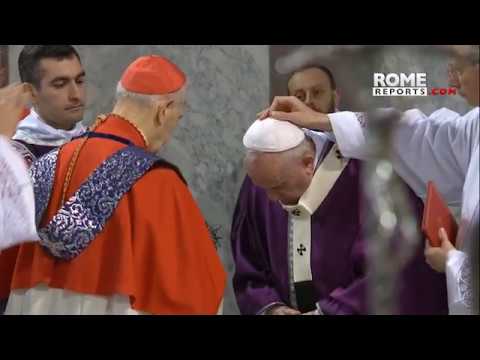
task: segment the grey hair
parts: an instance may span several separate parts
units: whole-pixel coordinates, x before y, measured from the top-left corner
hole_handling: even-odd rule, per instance
[[[480,65],[480,45],[443,45],[449,55],[455,58],[459,56],[465,60],[472,65]]]
[[[303,158],[305,154],[310,152],[315,159],[315,146],[313,142],[310,137],[305,137],[305,139],[298,145],[294,148],[281,152],[275,153],[271,153],[248,149],[244,161],[249,161],[263,154],[275,154],[277,159],[281,162],[281,166],[283,169],[283,171],[289,172],[289,168],[292,164],[299,163]]]
[[[283,159],[288,161],[297,160],[301,159],[305,153],[310,152],[315,153],[315,146],[312,139],[307,136],[297,146],[291,149],[280,152],[272,153],[277,155]],[[254,155],[252,156],[264,154],[271,152],[258,151],[260,150],[247,149],[247,155]]]
[[[284,158],[284,160],[289,162],[301,160],[304,155],[309,152],[313,153],[314,158],[315,156],[315,147],[312,140],[307,136],[306,136],[304,140],[298,145],[294,148],[283,152],[279,154]]]
[[[149,95],[136,93],[126,90],[119,81],[116,88],[116,99],[117,101],[123,98],[129,98],[136,101],[144,103],[159,102],[165,102],[174,101],[178,100],[181,96],[185,95],[186,91],[187,83],[179,90],[173,93],[162,95]]]

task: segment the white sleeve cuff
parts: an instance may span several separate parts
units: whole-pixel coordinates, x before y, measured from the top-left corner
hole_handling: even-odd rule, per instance
[[[0,245],[0,250],[5,249],[27,242],[39,240],[35,220],[35,201],[34,192],[32,184],[25,161],[10,144],[9,140],[3,136],[0,136]]]
[[[450,315],[467,315],[471,314],[470,310],[467,305],[465,297],[461,290],[461,269],[463,264],[466,259],[466,253],[454,249],[448,252],[447,256],[446,271],[447,288],[449,312]]]
[[[336,142],[341,152],[344,157],[364,160],[367,158],[366,149],[366,143],[364,131],[360,122],[355,113],[346,111],[328,114],[331,123],[332,129],[336,139]]]
[[[267,311],[271,309],[273,307],[278,305],[283,306],[287,306],[283,303],[279,302],[273,302],[269,304],[268,304],[262,308],[262,309],[257,312],[257,315],[266,315]]]

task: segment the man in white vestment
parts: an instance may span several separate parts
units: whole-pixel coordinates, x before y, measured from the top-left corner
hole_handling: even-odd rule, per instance
[[[0,90],[0,252],[6,249],[23,242],[38,239],[36,232],[34,210],[34,201],[32,185],[25,165],[21,157],[11,146],[8,139],[13,133],[23,108],[31,98],[24,84],[13,84]]]

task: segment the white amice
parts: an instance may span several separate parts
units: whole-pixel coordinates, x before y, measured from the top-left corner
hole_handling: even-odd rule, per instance
[[[72,140],[72,138],[82,135],[87,129],[79,122],[70,130],[57,129],[47,124],[33,108],[32,108],[29,115],[18,124],[16,131],[13,137],[14,140],[20,140],[32,144],[46,146],[60,146]]]

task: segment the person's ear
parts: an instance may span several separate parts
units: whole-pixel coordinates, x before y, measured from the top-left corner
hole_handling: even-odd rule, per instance
[[[164,124],[167,117],[167,115],[169,111],[169,107],[171,102],[166,103],[162,102],[158,102],[155,106],[156,106],[155,113],[156,113],[155,120],[155,126],[158,127],[162,127]]]
[[[34,106],[36,105],[38,101],[39,91],[33,84],[29,83],[24,83],[23,87],[24,86],[26,90],[27,91],[31,93],[31,98],[32,106]]]
[[[306,170],[307,174],[309,175],[313,175],[314,171],[315,171],[314,166],[315,157],[313,155],[309,154],[305,154],[302,159],[302,164]]]
[[[333,100],[335,112],[339,107],[340,103],[341,95],[340,91],[338,89],[333,91]]]

